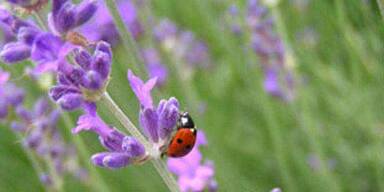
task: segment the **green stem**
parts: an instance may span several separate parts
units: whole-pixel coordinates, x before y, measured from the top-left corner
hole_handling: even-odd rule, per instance
[[[105,104],[108,109],[120,122],[127,130],[128,132],[139,140],[139,142],[143,144],[147,150],[151,150],[152,146],[135,126],[114,101],[108,93],[109,92],[105,92],[102,98],[103,103]],[[151,161],[157,171],[165,183],[168,187],[170,191],[174,192],[178,192],[179,190],[178,186],[175,179],[174,178],[171,173],[167,170],[166,166],[162,160],[157,158],[152,158]]]
[[[134,64],[134,69],[142,75],[145,74],[144,63],[140,56],[139,50],[136,48],[139,46],[137,46],[132,34],[127,28],[119,13],[118,4],[117,6],[115,0],[105,0],[105,2],[117,28],[124,46],[127,52],[128,57],[131,59],[131,63]]]
[[[85,164],[90,173],[90,177],[91,176],[93,181],[91,185],[92,185],[92,188],[96,191],[105,192],[110,191],[109,187],[101,177],[96,168],[87,161]],[[75,136],[77,137],[71,137],[77,148],[80,158],[84,160],[85,159],[89,159],[90,155],[85,146],[84,142],[80,136]],[[72,122],[71,118],[66,112],[62,113],[62,118],[64,122],[66,128],[70,131],[74,126]]]
[[[381,14],[383,21],[384,19],[384,0],[377,0],[377,3]]]
[[[44,20],[40,14],[40,12],[34,11],[33,10],[33,15],[36,20],[37,21],[39,26],[45,31],[48,31],[48,28],[45,24]]]

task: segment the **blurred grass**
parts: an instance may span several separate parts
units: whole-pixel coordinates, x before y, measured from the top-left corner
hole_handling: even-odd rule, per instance
[[[383,143],[384,131],[384,95],[383,40],[384,35],[383,24],[375,1],[345,0],[323,0],[309,1],[305,8],[296,3],[300,0],[283,1],[276,9],[280,14],[287,33],[286,37],[296,57],[296,73],[302,80],[297,88],[296,99],[293,103],[287,104],[267,96],[263,91],[261,85],[262,74],[257,67],[248,67],[245,63],[257,60],[241,52],[240,48],[249,42],[239,41],[222,29],[221,20],[229,1],[204,1],[200,0],[186,1],[170,0],[166,1],[153,1],[153,11],[156,16],[170,18],[183,28],[193,31],[200,38],[206,41],[212,53],[214,69],[207,71],[199,71],[189,85],[196,91],[194,103],[206,103],[207,107],[204,114],[193,114],[196,124],[206,133],[209,143],[208,147],[203,149],[204,157],[215,161],[216,175],[220,191],[268,191],[274,187],[278,186],[287,191],[383,191],[384,165]],[[42,190],[34,172],[12,133],[7,127],[1,127],[0,132],[0,187],[1,191],[27,191],[31,189]],[[165,186],[150,164],[113,171],[97,168],[112,191],[166,191]],[[111,95],[132,120],[137,124],[138,114],[138,104],[131,91],[126,79],[126,69],[132,67],[122,48],[116,48],[111,82],[108,89]],[[173,75],[169,82],[160,92],[162,97],[176,96],[180,100],[184,109],[195,109],[199,106],[190,106],[182,92],[189,94]],[[82,133],[80,137],[84,138],[89,151],[93,153],[102,150],[94,134]],[[91,189],[82,187],[78,182],[70,179],[66,182],[66,191],[81,191]],[[313,153],[321,160],[320,168],[314,170],[308,164],[308,157]],[[107,122],[119,127],[118,122],[101,106],[101,114]],[[304,38],[303,33],[306,29],[311,29],[316,40],[314,45]],[[336,163],[332,169],[327,166],[330,159]],[[36,89],[28,82],[29,90],[37,94]],[[245,2],[239,0],[238,5],[244,8]],[[22,80],[17,83],[24,84],[26,80]]]

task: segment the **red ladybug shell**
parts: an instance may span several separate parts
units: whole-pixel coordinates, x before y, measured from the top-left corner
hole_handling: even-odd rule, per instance
[[[191,151],[194,146],[196,140],[196,136],[197,130],[194,128],[179,128],[170,143],[168,147],[167,154],[170,157],[182,157],[186,155]]]

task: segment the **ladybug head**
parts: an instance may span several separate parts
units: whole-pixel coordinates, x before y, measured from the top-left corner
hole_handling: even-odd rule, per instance
[[[177,128],[195,128],[194,122],[193,121],[191,117],[188,112],[182,112],[184,113],[180,113],[179,118],[177,124]]]

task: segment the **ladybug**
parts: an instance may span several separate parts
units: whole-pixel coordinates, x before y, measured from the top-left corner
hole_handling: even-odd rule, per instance
[[[171,140],[166,153],[170,157],[176,158],[178,157],[182,157],[186,155],[191,151],[194,146],[196,140],[197,130],[192,119],[188,113],[189,112],[185,112],[180,114],[177,124],[177,131]]]

